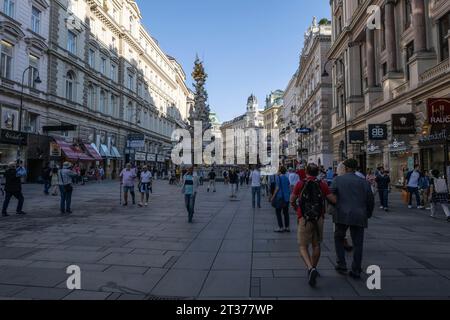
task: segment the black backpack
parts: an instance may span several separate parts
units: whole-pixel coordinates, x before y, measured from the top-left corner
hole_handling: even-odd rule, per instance
[[[302,215],[305,221],[305,225],[309,222],[313,223],[318,233],[319,231],[318,226],[318,222],[322,216],[324,211],[325,204],[325,200],[321,189],[319,181],[307,181],[303,188],[302,192],[300,196],[300,204]]]

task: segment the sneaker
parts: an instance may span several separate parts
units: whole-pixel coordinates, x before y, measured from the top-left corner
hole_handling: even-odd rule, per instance
[[[71,214],[74,213],[70,210],[67,210],[66,212],[67,214]]]
[[[434,219],[437,217],[433,214],[431,214],[430,217]]]
[[[148,207],[148,203],[145,203],[145,207]]]
[[[128,206],[128,203],[124,203],[123,206]]]
[[[412,209],[412,206],[410,205],[407,207],[410,209]]]
[[[316,269],[314,268],[309,271],[308,282],[311,287],[314,287],[316,284],[316,279],[318,275],[318,273]]]
[[[348,275],[352,278],[357,280],[361,279],[361,274],[353,271],[349,271]]]
[[[347,267],[342,266],[338,265],[337,266],[336,264],[335,269],[338,273],[343,275],[347,275],[348,270]]]
[[[277,228],[273,231],[276,233],[283,233],[284,230],[281,228]]]
[[[141,203],[138,204],[139,207],[143,207],[143,204]]]
[[[26,215],[26,213],[22,211],[15,213],[18,215]]]
[[[421,210],[425,208],[423,206],[419,206],[418,205],[417,209]]]
[[[388,208],[384,208],[384,211],[387,212],[390,210]]]
[[[290,228],[286,228],[285,227],[284,232],[290,233],[291,232]]]
[[[383,209],[385,208],[382,206],[380,206],[381,211]]]

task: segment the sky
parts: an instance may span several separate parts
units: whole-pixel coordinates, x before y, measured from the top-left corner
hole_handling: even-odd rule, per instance
[[[245,113],[247,98],[253,93],[258,97],[260,109],[264,107],[266,94],[278,89],[285,89],[290,79],[297,69],[305,32],[310,25],[313,17],[330,19],[331,15],[329,0],[197,0],[136,0],[143,17],[143,23],[152,36],[156,38],[164,52],[176,58],[181,64],[188,77],[187,84],[192,89],[191,75],[196,54],[203,60],[208,77],[206,86],[209,96],[209,103],[211,110],[217,113],[220,121],[224,122]]]

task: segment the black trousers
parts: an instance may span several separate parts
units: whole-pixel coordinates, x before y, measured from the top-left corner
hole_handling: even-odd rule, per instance
[[[345,256],[346,252],[344,247],[347,230],[350,228],[350,232],[352,240],[353,246],[353,256],[352,271],[358,274],[362,272],[363,243],[364,241],[364,229],[363,227],[343,225],[344,224],[335,224],[335,232],[334,236],[335,240],[335,246],[337,258],[337,264],[342,267],[347,268]]]
[[[276,208],[276,214],[279,228],[289,228],[290,226],[289,207],[288,203],[285,208]],[[284,217],[284,227],[283,224],[283,215]]]
[[[16,211],[18,213],[20,213],[22,210],[24,202],[24,198],[22,194],[22,192],[13,192],[13,193],[6,191],[6,193],[3,205],[2,213],[6,215],[9,204],[10,201],[13,196],[18,200],[18,205]]]

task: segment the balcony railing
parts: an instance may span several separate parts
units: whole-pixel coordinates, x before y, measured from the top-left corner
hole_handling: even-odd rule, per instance
[[[420,77],[421,84],[422,83],[424,83],[434,79],[450,72],[450,59],[447,59],[439,64],[423,73]]]

